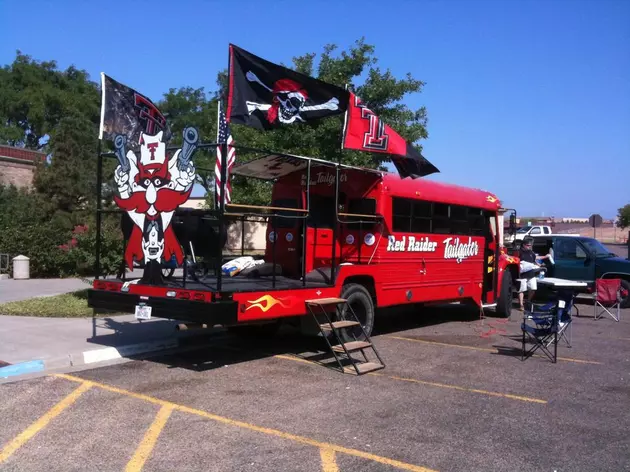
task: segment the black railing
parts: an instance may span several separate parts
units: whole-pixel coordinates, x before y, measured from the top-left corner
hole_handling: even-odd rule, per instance
[[[303,287],[306,287],[307,275],[306,270],[308,239],[308,220],[311,209],[311,185],[312,163],[328,167],[335,166],[335,223],[333,227],[333,242],[331,250],[331,275],[328,286],[335,286],[337,262],[341,263],[342,253],[338,258],[336,252],[337,238],[342,226],[349,223],[360,224],[359,254],[358,258],[360,263],[364,224],[374,223],[373,219],[382,219],[380,215],[365,215],[339,212],[340,169],[345,167],[338,163],[300,157],[306,161],[305,209],[225,203],[225,193],[228,144],[207,143],[197,145],[197,149],[209,149],[221,146],[222,155],[220,198],[215,209],[202,210],[204,219],[216,221],[219,235],[218,242],[219,247],[211,253],[217,256],[212,258],[215,264],[212,268],[216,275],[216,291],[221,293],[223,286],[223,277],[222,268],[224,256],[224,248],[223,235],[227,233],[230,220],[241,221],[241,255],[245,256],[245,222],[260,222],[260,218],[266,218],[274,235],[271,248],[272,264],[272,288],[275,289],[277,284],[277,218],[301,220],[301,266],[299,272]],[[101,259],[103,215],[125,213],[122,209],[103,208],[103,172],[104,158],[117,158],[114,152],[101,152],[101,141],[98,145],[97,167],[96,214],[95,279],[101,277]],[[240,151],[255,152],[282,156],[284,154],[242,146],[232,146]],[[128,243],[127,237],[123,237],[122,280],[127,281],[125,255]],[[189,265],[188,258],[184,249],[183,277],[182,284],[186,287]],[[369,220],[343,221],[339,217],[366,218]],[[180,146],[170,146],[165,150],[170,151],[178,150]],[[178,208],[174,216],[180,216],[186,212]],[[197,167],[198,171],[214,172],[213,170]],[[191,255],[196,250],[191,246]],[[300,213],[291,215],[286,213]],[[365,172],[374,172],[366,169]],[[206,269],[210,268],[206,263]]]

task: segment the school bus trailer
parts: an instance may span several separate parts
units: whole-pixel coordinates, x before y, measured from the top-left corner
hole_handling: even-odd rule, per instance
[[[365,336],[372,331],[376,307],[435,302],[471,301],[480,306],[493,306],[501,316],[509,316],[512,298],[512,285],[518,271],[518,260],[506,254],[501,247],[500,201],[495,195],[486,191],[422,179],[401,178],[390,173],[354,167],[317,159],[278,153],[266,153],[233,169],[233,174],[273,181],[271,206],[227,204],[212,210],[178,210],[172,220],[195,221],[198,228],[209,227],[220,234],[214,248],[195,248],[190,237],[180,243],[191,259],[203,252],[206,268],[200,276],[185,269],[182,275],[160,279],[144,276],[140,279],[114,278],[96,278],[88,295],[88,304],[94,308],[138,313],[138,307],[148,307],[151,316],[209,325],[235,326],[275,321],[314,313],[314,307],[333,317],[343,318],[343,310],[331,315],[324,305],[344,301],[353,311]],[[222,274],[224,235],[228,223],[242,223],[267,218],[265,263],[232,277]],[[100,209],[96,219],[100,237],[100,215],[107,211]],[[99,175],[102,170],[103,155],[99,155]],[[246,255],[243,243],[241,255]]]

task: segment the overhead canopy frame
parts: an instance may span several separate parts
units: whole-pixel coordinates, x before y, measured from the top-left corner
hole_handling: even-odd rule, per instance
[[[382,176],[382,171],[340,164],[320,159],[288,154],[274,153],[270,153],[234,167],[231,171],[232,175],[237,175],[264,180],[275,180],[297,171],[305,171],[309,166],[309,161],[311,167],[322,166],[358,171]]]

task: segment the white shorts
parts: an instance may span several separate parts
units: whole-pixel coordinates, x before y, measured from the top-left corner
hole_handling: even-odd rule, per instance
[[[537,281],[536,277],[531,277],[533,278],[525,279],[521,279],[519,292],[527,292],[525,291],[530,290],[534,291],[537,290]]]

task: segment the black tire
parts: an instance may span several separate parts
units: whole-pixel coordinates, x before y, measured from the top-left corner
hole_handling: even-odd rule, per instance
[[[630,281],[621,279],[621,283],[622,287],[625,291],[626,292],[626,296],[622,298],[621,304],[621,308],[630,308]]]
[[[509,270],[507,269],[503,271],[501,287],[497,302],[496,311],[497,315],[503,318],[508,318],[511,316],[513,295],[513,283],[512,276]]]
[[[350,283],[344,286],[341,293],[340,298],[346,299],[362,326],[365,333],[369,336],[373,330],[375,314],[373,299],[369,292],[363,285]],[[355,340],[362,340],[365,338],[360,326],[338,330],[343,341],[347,342]],[[355,319],[345,306],[341,312],[341,319],[355,321]]]

